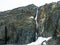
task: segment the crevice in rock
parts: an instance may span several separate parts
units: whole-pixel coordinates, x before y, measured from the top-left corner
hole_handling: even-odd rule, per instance
[[[8,41],[7,34],[7,27],[5,25],[5,44],[7,44],[7,39]]]
[[[36,9],[36,13],[35,17],[34,21],[35,19],[35,28],[36,26],[35,33],[35,42],[38,38],[38,23],[37,19],[38,15],[38,6]]]

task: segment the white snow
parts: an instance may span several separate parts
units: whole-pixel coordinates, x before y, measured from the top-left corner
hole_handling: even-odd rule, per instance
[[[42,42],[46,40],[47,41],[51,39],[52,37],[45,38],[43,37],[38,37],[38,39],[34,42],[27,44],[28,45],[41,45]],[[43,44],[46,45],[45,41]]]
[[[30,15],[29,19],[33,19],[35,17],[31,16]]]

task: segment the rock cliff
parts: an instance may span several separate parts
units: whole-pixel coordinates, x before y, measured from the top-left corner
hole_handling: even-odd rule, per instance
[[[25,44],[35,41],[35,36],[36,26],[35,22],[36,10],[38,8],[38,15],[37,19],[38,25],[38,36],[47,37],[54,37],[46,43],[48,44],[46,45],[60,45],[59,41],[60,43],[60,0],[59,2],[55,2],[48,4],[46,4],[42,6],[38,7],[34,5],[32,4],[27,6],[16,8],[15,9],[2,12],[0,12],[0,43],[5,44],[3,43],[12,44]]]

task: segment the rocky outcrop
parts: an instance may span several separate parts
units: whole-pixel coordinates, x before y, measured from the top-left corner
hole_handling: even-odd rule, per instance
[[[8,44],[15,44],[16,43],[16,44],[26,44],[26,43],[29,43],[31,42],[34,41],[35,23],[34,23],[35,21],[34,22],[35,10],[36,10],[36,6],[32,4],[25,7],[20,7],[12,10],[9,10],[9,11],[1,12],[1,14],[0,14],[0,39],[2,39],[3,40],[4,39],[5,42],[4,43],[8,43]],[[4,33],[5,30],[5,33]],[[6,41],[7,40],[7,42]],[[7,32],[6,32],[7,31]],[[7,35],[6,34],[7,34]],[[7,37],[6,37],[7,36]]]
[[[48,45],[50,44],[50,45],[56,45],[60,45],[59,41],[60,43],[60,27],[59,29],[60,25],[60,22],[59,24],[60,20],[60,8],[59,10],[60,6],[60,2],[56,2],[58,3],[45,4],[45,5],[40,7],[39,10],[40,8],[39,12],[40,12],[38,17],[39,29],[39,34],[44,37],[47,37],[52,36],[53,38],[53,40],[51,42],[51,44],[49,43]],[[53,41],[55,43],[53,44],[52,43]],[[55,40],[57,41],[54,41]]]
[[[3,43],[12,44],[25,44],[35,41],[35,33],[36,29],[35,18],[36,14],[37,10],[36,12],[37,9],[38,8],[38,14],[37,20],[38,24],[38,36],[47,37],[54,37],[46,43],[48,44],[46,45],[60,45],[60,2],[55,3],[57,2],[52,2],[54,3],[46,4],[44,5],[39,7],[39,9],[37,6],[33,5],[33,4],[23,7],[15,8],[15,9],[2,12],[0,12],[0,41],[3,45]]]

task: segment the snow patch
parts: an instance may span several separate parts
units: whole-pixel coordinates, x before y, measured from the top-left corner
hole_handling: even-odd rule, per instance
[[[38,37],[38,39],[34,42],[27,44],[28,45],[41,45],[41,44],[43,41],[47,41],[51,39],[53,37],[44,38],[46,37]],[[45,42],[42,44],[46,45],[46,43]]]
[[[30,15],[29,19],[33,19],[35,17],[31,16]]]

